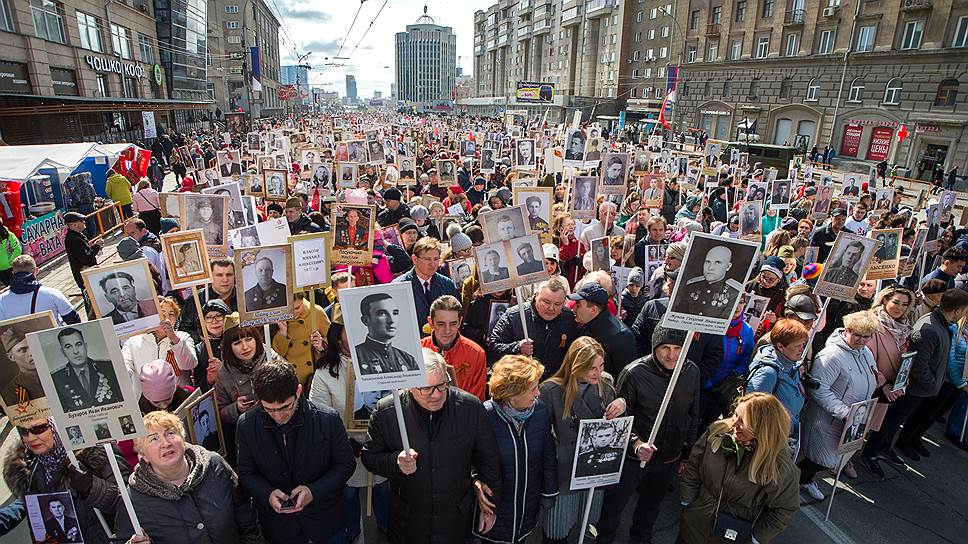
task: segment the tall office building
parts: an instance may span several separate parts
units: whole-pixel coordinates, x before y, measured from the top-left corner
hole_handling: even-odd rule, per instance
[[[346,99],[349,104],[356,104],[358,100],[357,87],[355,76],[347,74],[345,79],[346,91]]]
[[[291,102],[296,104],[307,105],[311,102],[308,70],[305,66],[295,65],[282,65],[280,73],[280,83],[284,85],[292,85],[296,87],[297,91],[297,97],[292,99]]]
[[[425,6],[423,15],[417,19],[415,23],[407,26],[406,31],[397,33],[395,45],[397,99],[410,103],[420,111],[444,111],[452,109],[456,74],[456,37],[451,28],[437,25],[431,17],[427,15]]]

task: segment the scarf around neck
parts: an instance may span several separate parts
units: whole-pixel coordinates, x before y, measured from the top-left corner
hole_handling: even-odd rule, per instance
[[[185,444],[185,457],[189,467],[189,472],[185,481],[181,485],[176,486],[162,479],[151,467],[148,463],[141,461],[135,468],[129,480],[131,488],[146,495],[157,497],[175,502],[201,485],[212,454],[200,446]]]
[[[507,415],[515,424],[519,429],[523,426],[529,417],[533,414],[535,407],[535,403],[525,410],[519,410],[511,406],[509,402],[498,402],[497,405],[505,415]]]
[[[36,456],[42,468],[46,485],[50,484],[64,465],[67,456],[66,451],[58,434],[52,418],[48,418],[47,422],[50,426],[54,439],[54,446],[45,454]]]
[[[899,350],[912,332],[913,327],[905,323],[896,320],[888,313],[884,307],[879,307],[876,312],[876,317],[881,326],[890,333],[896,344]]]

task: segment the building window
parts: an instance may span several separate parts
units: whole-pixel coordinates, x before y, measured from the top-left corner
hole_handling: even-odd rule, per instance
[[[80,43],[82,48],[98,52],[103,52],[101,39],[100,22],[97,18],[91,15],[79,11],[76,12],[80,39]]]
[[[756,52],[756,58],[761,59],[767,57],[769,46],[769,39],[768,35],[763,37],[759,37],[757,41]]]
[[[709,43],[707,47],[706,62],[715,62],[718,58],[718,41],[714,41]]]
[[[653,20],[657,18],[657,8],[652,8],[650,12],[650,19],[652,19]]]
[[[792,78],[786,77],[781,82],[779,93],[780,98],[789,98],[791,93],[792,85]]]
[[[906,50],[915,49],[919,48],[923,31],[923,23],[922,19],[917,21],[910,21],[905,24],[900,50]]]
[[[138,83],[136,79],[127,77],[122,77],[123,93],[124,97],[129,98],[139,98]]]
[[[240,27],[240,22],[238,21],[226,21],[225,23],[226,29],[231,30],[238,30]]]
[[[661,37],[664,38],[668,38],[670,33],[670,27],[668,26],[663,26],[661,29]]]
[[[688,46],[687,57],[687,62],[692,63],[696,62],[697,56],[697,46]]]
[[[735,22],[742,22],[745,18],[745,13],[747,4],[747,0],[737,0],[736,4],[735,13]]]
[[[63,8],[60,3],[49,0],[30,0],[30,9],[36,37],[50,41],[61,43],[66,43],[66,35],[63,23]]]
[[[241,44],[241,36],[227,36],[226,38],[226,42],[230,44]]]
[[[810,80],[807,87],[805,99],[807,101],[817,101],[819,93],[820,88],[820,84],[819,79],[815,78]]]
[[[640,11],[636,13],[636,22],[640,23],[643,22],[644,18],[644,12]]]
[[[633,55],[632,60],[634,61],[638,61],[640,57],[640,52],[641,51],[637,50],[633,52]]]
[[[654,60],[654,49],[650,48],[651,49],[647,49],[646,56],[646,60]]]
[[[775,0],[764,0],[762,7],[762,17],[767,18],[772,17],[774,10]]]
[[[785,57],[794,57],[798,54],[799,44],[799,33],[792,33],[787,35],[786,41],[786,45],[784,53]]]
[[[712,8],[710,20],[710,24],[719,24],[721,21],[722,6],[716,6]]]
[[[106,77],[106,75],[100,73],[96,75],[97,91],[97,96],[102,97],[109,97],[109,89]]]
[[[642,33],[640,32],[636,32],[634,36],[634,39],[635,43],[641,43],[642,37]]]
[[[731,41],[730,47],[729,60],[737,60],[740,58],[742,51],[742,39],[735,39]]]
[[[887,83],[884,94],[883,100],[883,104],[888,105],[899,105],[903,83],[900,78],[893,78]]]
[[[631,88],[629,92],[629,98],[636,98],[637,96],[637,89],[633,88]]]
[[[693,10],[690,16],[689,29],[692,30],[698,29],[700,18],[700,10]]]
[[[851,83],[847,100],[849,102],[862,102],[865,85],[863,79],[859,78],[855,78]]]
[[[749,94],[749,98],[754,99],[759,99],[759,90],[760,80],[758,77],[751,80]]]
[[[150,41],[150,37],[139,33],[139,46],[141,61],[147,64],[152,64],[154,63],[152,47]]]
[[[660,48],[660,51],[659,58],[665,59],[668,55],[668,47],[664,46]]]
[[[649,40],[653,40],[655,37],[655,30],[654,28],[650,28],[648,32],[648,38]]]
[[[872,25],[866,25],[868,26],[863,26],[859,29],[857,43],[857,52],[869,52],[873,50],[876,26]]]
[[[704,96],[707,97],[711,96],[712,92],[712,85],[711,81],[707,80],[704,84]]]
[[[130,38],[128,29],[117,25],[111,24],[111,31],[113,51],[125,59],[130,59],[131,57]]]
[[[954,106],[957,98],[959,83],[958,79],[945,79],[939,84],[934,102],[934,106]]]
[[[728,80],[724,81],[722,95],[725,99],[731,97],[731,84],[732,86],[731,80],[726,79]]]
[[[952,43],[952,47],[957,48],[962,48],[968,46],[968,16],[963,16],[958,19]]]
[[[818,54],[824,55],[832,53],[833,49],[834,35],[834,30],[825,30],[821,32],[818,45]]]
[[[241,11],[238,5],[226,5],[225,8],[225,13],[230,14],[237,14]]]
[[[8,0],[0,0],[0,30],[13,32],[15,29],[12,17],[8,3]]]
[[[651,78],[652,74],[652,69],[651,67],[647,67],[644,71],[644,78]]]

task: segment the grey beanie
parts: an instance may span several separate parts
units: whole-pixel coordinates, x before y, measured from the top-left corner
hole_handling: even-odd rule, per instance
[[[459,232],[450,238],[450,246],[453,252],[458,252],[472,247],[472,241],[470,237],[462,232]]]
[[[118,243],[117,248],[118,255],[122,260],[127,261],[143,258],[144,256],[140,246],[136,240],[130,237],[125,237]]]
[[[642,287],[644,283],[644,273],[643,269],[639,267],[634,267],[630,272],[628,276],[628,284],[637,286]]]
[[[410,208],[410,217],[415,220],[425,220],[429,215],[429,211],[425,206],[421,205],[416,205]]]

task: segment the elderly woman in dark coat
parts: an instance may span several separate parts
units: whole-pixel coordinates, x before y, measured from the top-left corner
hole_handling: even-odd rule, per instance
[[[558,493],[556,446],[552,433],[550,409],[538,399],[539,391],[538,387],[544,368],[537,360],[523,355],[505,355],[494,365],[489,383],[490,399],[483,404],[494,430],[500,457],[504,493],[501,501],[495,504],[490,500],[490,491],[484,483],[475,480],[480,515],[473,534],[485,541],[519,544],[526,541],[536,525],[540,508],[552,506]]]
[[[84,472],[74,467],[68,459],[66,450],[51,420],[42,418],[31,421],[22,422],[16,426],[23,442],[12,449],[5,460],[3,472],[6,483],[16,497],[22,499],[29,494],[69,492],[73,501],[77,525],[85,543],[107,544],[109,539],[94,510],[99,509],[106,519],[113,519],[117,510],[125,514],[105,449],[98,447],[85,449],[77,452],[76,457]],[[119,453],[115,453],[124,478],[130,472],[127,463]],[[45,538],[66,541],[72,537],[68,534],[58,535],[47,534]]]
[[[135,440],[135,446],[141,459],[129,480],[132,503],[145,535],[134,535],[128,517],[123,511],[118,516],[118,532],[122,537],[131,537],[130,543],[150,542],[154,544],[259,544],[264,543],[254,510],[249,501],[238,488],[236,474],[222,457],[199,446],[185,443],[183,427],[180,418],[168,412],[156,411],[144,416],[147,434]]]

